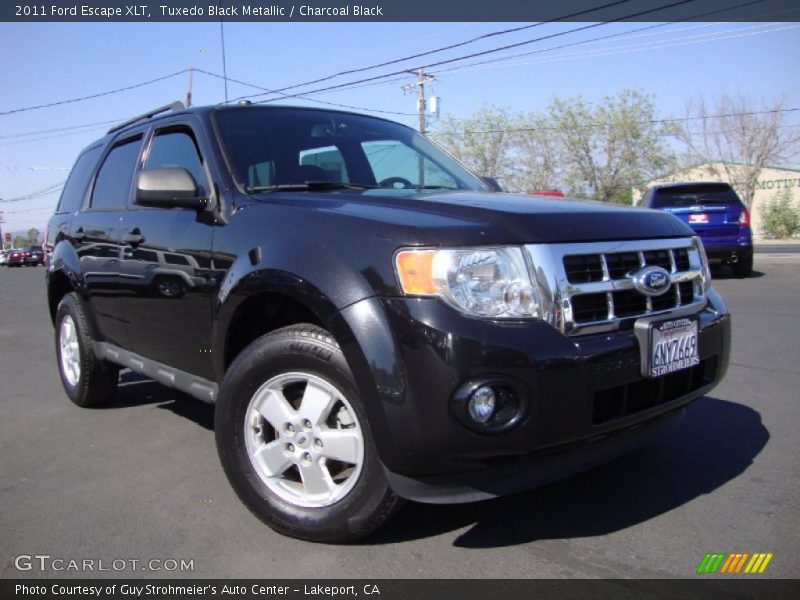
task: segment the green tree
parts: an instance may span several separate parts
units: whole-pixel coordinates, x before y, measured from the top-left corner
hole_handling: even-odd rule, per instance
[[[552,125],[546,116],[532,112],[516,118],[514,128],[511,133],[511,146],[510,153],[512,158],[504,183],[506,188],[511,191],[550,190],[560,188],[562,151],[554,134]]]
[[[549,120],[554,130],[563,161],[564,179],[573,195],[580,197],[587,197],[606,202],[630,202],[630,188],[665,172],[675,161],[674,155],[665,139],[674,132],[668,124],[657,122],[653,97],[638,90],[622,90],[615,96],[608,96],[595,105],[580,97],[565,100],[553,99],[548,109]]]
[[[678,130],[679,138],[687,146],[696,163],[717,163],[721,167],[713,175],[726,178],[734,186],[747,207],[751,208],[760,172],[767,164],[785,162],[797,157],[797,153],[800,148],[800,131],[786,125],[785,121],[791,110],[784,98],[768,102],[758,102],[743,95],[723,95],[709,105],[701,95],[692,99],[687,103],[686,118]]]
[[[495,177],[503,183],[511,171],[511,155],[513,139],[509,131],[514,125],[514,119],[507,109],[491,106],[482,106],[470,118],[464,119],[444,118],[440,123],[438,130],[431,134],[431,138],[478,175]]]
[[[761,227],[764,233],[770,237],[779,239],[792,237],[800,231],[800,210],[794,205],[790,188],[784,188],[770,199],[761,210]]]

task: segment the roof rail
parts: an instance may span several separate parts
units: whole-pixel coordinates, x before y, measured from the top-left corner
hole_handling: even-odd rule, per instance
[[[179,101],[174,102],[157,108],[135,117],[112,127],[106,132],[109,134],[122,129],[139,121],[151,118],[161,113],[169,111],[179,111],[185,109],[185,105]]]

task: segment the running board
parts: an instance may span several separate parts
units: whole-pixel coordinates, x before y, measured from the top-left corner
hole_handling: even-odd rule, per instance
[[[93,342],[94,353],[99,357],[151,378],[166,386],[182,391],[202,401],[213,404],[215,402],[218,390],[218,385],[210,381],[152,360],[105,342]]]

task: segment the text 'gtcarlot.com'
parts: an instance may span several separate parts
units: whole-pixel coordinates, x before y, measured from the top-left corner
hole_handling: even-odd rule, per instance
[[[194,572],[194,560],[178,559],[137,559],[133,558],[117,559],[102,559],[90,558],[70,559],[41,554],[22,554],[14,557],[14,565],[17,570],[22,571],[40,570],[38,571],[98,572],[145,571]]]

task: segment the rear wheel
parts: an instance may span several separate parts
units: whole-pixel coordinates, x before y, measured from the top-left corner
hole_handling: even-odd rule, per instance
[[[56,313],[55,328],[55,344],[62,384],[69,398],[77,405],[83,407],[97,406],[108,402],[114,397],[117,387],[119,367],[100,359],[94,354],[90,329],[81,302],[75,293],[68,293],[60,302]]]
[[[399,507],[400,499],[389,489],[372,439],[368,421],[351,375],[340,349],[327,331],[311,325],[299,325],[281,329],[257,339],[238,356],[227,373],[216,405],[215,426],[219,454],[227,476],[240,497],[253,512],[275,530],[287,535],[313,541],[342,542],[362,537],[380,526]]]

